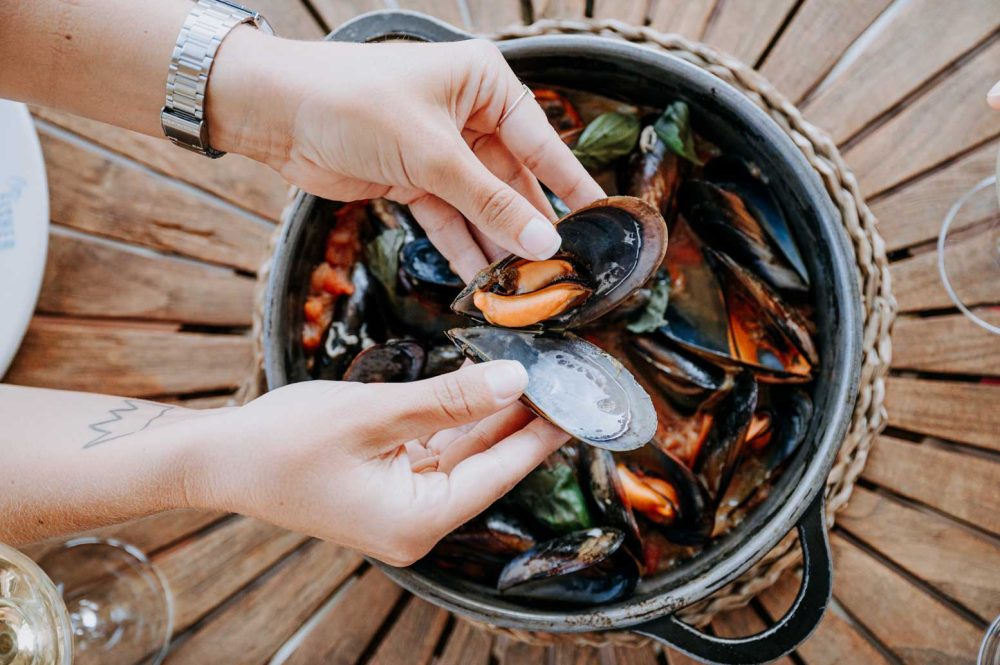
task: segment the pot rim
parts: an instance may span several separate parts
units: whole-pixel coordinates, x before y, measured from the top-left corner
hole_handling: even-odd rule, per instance
[[[731,542],[700,555],[713,563],[705,574],[693,577],[644,599],[628,598],[617,603],[579,610],[538,610],[522,606],[501,605],[448,587],[412,568],[398,568],[373,560],[392,579],[410,591],[452,611],[492,625],[550,632],[580,632],[630,627],[662,616],[702,599],[726,585],[757,562],[794,528],[818,493],[825,488],[825,481],[847,431],[860,383],[861,298],[853,254],[846,232],[818,175],[792,141],[765,112],[729,84],[680,58],[629,43],[576,35],[544,35],[498,43],[503,55],[519,59],[575,56],[584,50],[588,56],[637,71],[652,69],[675,77],[694,90],[709,91],[718,103],[762,135],[761,141],[772,144],[779,158],[785,161],[799,178],[794,188],[803,194],[818,221],[816,232],[827,244],[838,321],[827,345],[838,350],[827,401],[829,426],[815,436],[814,454],[805,460],[798,481],[781,505],[772,511],[761,528],[737,542]],[[283,309],[277,306],[286,290],[294,258],[286,250],[289,240],[305,221],[301,217],[287,223],[278,244],[267,289],[264,334],[265,372],[270,390],[288,382],[280,341],[273,336]],[[301,209],[311,195],[300,192],[290,210]]]

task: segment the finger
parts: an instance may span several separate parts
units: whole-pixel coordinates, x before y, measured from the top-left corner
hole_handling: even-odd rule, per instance
[[[997,82],[988,93],[987,98],[988,104],[993,108],[1000,111],[1000,82]]]
[[[526,426],[534,417],[532,413],[522,405],[515,403],[500,412],[481,421],[466,433],[447,441],[434,441],[431,454],[437,453],[440,459],[438,469],[448,474],[458,464],[469,457],[482,452]]]
[[[528,259],[548,259],[558,250],[561,240],[550,221],[543,217],[527,199],[491,172],[457,134],[449,145],[442,145],[432,161],[424,168],[420,185],[456,208],[491,240],[508,251]]]
[[[516,158],[509,151],[496,134],[489,134],[480,136],[471,142],[470,146],[475,154],[492,173],[512,187],[523,196],[543,215],[552,222],[558,218],[536,177]]]
[[[488,264],[487,258],[478,242],[469,231],[465,219],[459,211],[436,196],[426,195],[411,202],[409,206],[411,213],[427,234],[428,238],[448,261],[453,271],[468,283],[476,273]]]
[[[542,107],[529,95],[522,99],[498,128],[497,133],[508,150],[572,209],[581,207],[606,196],[603,190],[581,164],[548,121]],[[506,107],[514,103],[523,91],[521,83],[512,72],[506,81],[508,87]]]
[[[467,227],[472,236],[474,237],[481,250],[485,255],[488,262],[491,264],[499,259],[510,255],[510,252],[496,244],[474,225],[467,222]]]
[[[379,452],[391,449],[402,442],[485,418],[499,411],[518,399],[528,383],[527,373],[519,363],[512,361],[496,361],[463,367],[454,372],[411,383],[367,385],[357,398],[366,403],[364,409],[358,409],[357,421],[352,425],[359,434],[361,443]],[[376,405],[378,417],[371,417],[372,405]]]
[[[486,450],[467,458],[452,469],[449,475],[449,486],[448,501],[440,518],[452,528],[461,524],[481,512],[506,493],[549,455],[569,440],[570,436],[541,418],[535,418],[525,427]]]

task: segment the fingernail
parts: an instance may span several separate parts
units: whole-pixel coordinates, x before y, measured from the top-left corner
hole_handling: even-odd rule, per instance
[[[989,104],[995,108],[1000,109],[1000,82],[997,82],[990,90],[987,95],[987,100]]]
[[[526,371],[520,363],[513,361],[496,361],[488,365],[485,377],[488,385],[495,399],[500,402],[510,400],[521,394],[528,384],[528,376]]]
[[[559,248],[561,244],[561,238],[555,229],[552,223],[540,218],[535,218],[528,222],[519,235],[518,240],[523,248],[536,259],[546,259],[552,256]]]

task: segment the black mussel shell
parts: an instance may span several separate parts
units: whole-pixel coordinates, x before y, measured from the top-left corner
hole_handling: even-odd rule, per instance
[[[749,266],[775,289],[804,294],[809,285],[787,261],[780,250],[776,249],[758,220],[739,195],[715,184],[699,180],[689,180],[682,185],[678,194],[680,210],[692,229],[709,246],[730,256],[739,263]]]
[[[734,378],[732,388],[715,406],[713,426],[694,463],[693,471],[702,481],[715,502],[721,500],[743,455],[746,432],[757,406],[758,392],[757,382],[751,370],[743,370]]]
[[[590,446],[580,446],[580,466],[588,486],[590,498],[603,524],[620,529],[626,535],[626,545],[637,558],[641,557],[642,547],[639,528],[621,482],[613,455],[610,451]]]
[[[621,190],[629,195],[643,199],[660,211],[668,226],[672,227],[677,205],[676,194],[681,182],[686,178],[690,163],[668,147],[659,137],[651,125],[647,125],[640,136],[639,149],[632,153],[622,174],[620,184]]]
[[[415,381],[420,378],[426,361],[426,352],[417,342],[406,340],[391,340],[385,343],[373,345],[357,355],[343,374],[343,381],[355,381],[365,383],[395,383]]]
[[[631,593],[637,583],[639,574],[638,565],[633,557],[624,551],[625,536],[620,530],[608,527],[600,527],[570,533],[542,543],[513,559],[500,574],[497,586],[501,594],[527,599],[578,605],[592,605],[612,602]]]
[[[419,283],[447,288],[460,289],[465,283],[452,271],[447,260],[434,246],[428,238],[418,238],[404,245],[400,258],[400,264],[402,269],[410,278]]]
[[[447,342],[436,344],[428,350],[426,362],[424,369],[424,376],[429,378],[459,370],[466,360],[464,355],[457,347]]]
[[[712,394],[723,388],[726,382],[726,372],[717,366],[710,363],[695,355],[685,351],[662,334],[655,333],[649,336],[630,336],[628,347],[629,352],[643,361],[642,366],[646,367],[645,375],[659,387],[667,398],[680,407],[687,409],[694,409]]]
[[[657,418],[650,398],[633,377],[617,360],[597,347],[571,334],[556,337],[524,331],[490,327],[475,327],[449,330],[448,335],[466,356],[477,362],[504,359],[518,361],[526,368],[530,382],[521,399],[536,413],[585,443],[610,450],[628,450],[641,447],[651,439],[656,430]]]
[[[508,511],[493,507],[452,532],[436,545],[427,559],[445,569],[456,569],[468,576],[494,586],[503,567],[514,557],[534,547],[538,541],[534,533],[519,519]]]
[[[609,197],[575,211],[560,220],[555,227],[562,237],[561,254],[568,256],[586,277],[591,293],[583,302],[538,324],[548,330],[565,330],[591,322],[612,310],[647,282],[661,264],[667,247],[667,230],[662,216],[648,203],[632,197]],[[509,265],[523,260],[510,254],[477,274],[452,303],[452,310],[480,320],[485,319],[472,300],[478,290],[490,290]]]
[[[379,309],[374,302],[372,278],[363,264],[358,263],[353,268],[351,278],[354,289],[352,294],[345,298],[339,298],[335,306],[332,320],[324,338],[324,343],[318,353],[314,372],[316,378],[326,380],[340,380],[350,362],[370,339],[373,327],[378,328],[380,333],[385,322],[380,321]]]
[[[703,178],[738,195],[760,224],[776,248],[797,273],[803,284],[809,285],[809,275],[797,244],[793,236],[780,206],[773,194],[770,184],[757,165],[732,155],[723,155],[709,161],[704,167]]]
[[[813,412],[813,403],[806,390],[795,390],[773,399],[770,409],[773,414],[774,425],[769,442],[765,450],[765,462],[768,469],[774,470],[791,457],[805,438]]]

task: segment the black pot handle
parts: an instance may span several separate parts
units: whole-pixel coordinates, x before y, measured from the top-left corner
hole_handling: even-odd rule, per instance
[[[803,570],[800,590],[790,609],[776,624],[756,635],[738,638],[721,638],[704,633],[684,623],[673,615],[668,615],[631,628],[635,632],[650,637],[703,662],[724,665],[748,665],[769,662],[790,653],[811,634],[821,619],[829,602],[832,589],[832,576],[830,550],[825,523],[825,508],[824,493],[820,492],[806,511],[797,526],[799,540],[803,554]]]
[[[364,14],[344,23],[331,33],[327,39],[337,41],[362,43],[382,41],[390,39],[407,39],[428,42],[449,42],[470,39],[471,35],[455,28],[449,24],[422,13],[404,10],[381,10]]]

